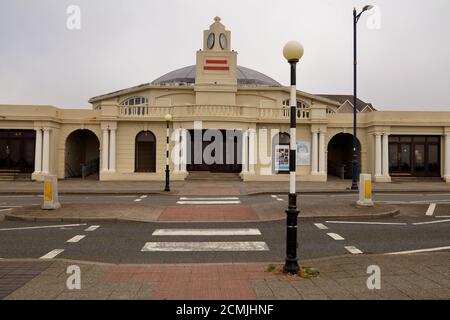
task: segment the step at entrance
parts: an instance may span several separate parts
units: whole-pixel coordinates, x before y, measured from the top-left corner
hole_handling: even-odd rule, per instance
[[[241,179],[238,173],[220,173],[204,171],[200,171],[196,172],[190,172],[186,180],[194,180],[213,181],[241,181]]]

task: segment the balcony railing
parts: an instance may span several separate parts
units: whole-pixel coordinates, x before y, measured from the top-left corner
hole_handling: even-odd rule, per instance
[[[142,118],[162,118],[169,113],[176,117],[192,117],[196,118],[201,117],[216,117],[241,118],[267,120],[290,120],[290,108],[263,108],[248,106],[216,105],[182,105],[178,106],[167,107],[149,106],[119,106],[119,117]],[[310,119],[310,108],[297,108],[296,113],[297,119]]]

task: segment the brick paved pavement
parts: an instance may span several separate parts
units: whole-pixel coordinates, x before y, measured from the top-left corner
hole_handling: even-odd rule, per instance
[[[206,264],[184,265],[136,265],[132,266],[78,263],[61,261],[41,262],[29,262],[27,270],[39,270],[43,271],[31,280],[20,277],[12,278],[9,288],[21,287],[6,297],[6,299],[175,299],[189,300],[236,299],[284,300],[291,299],[307,300],[331,299],[450,299],[450,252],[442,252],[412,255],[373,255],[346,256],[303,261],[301,265],[315,267],[321,272],[318,277],[306,279],[267,272],[268,264]],[[70,291],[66,287],[66,267],[75,263],[81,267],[81,290]],[[381,269],[381,290],[369,290],[366,285],[368,276],[367,267],[371,265],[378,265]],[[22,263],[0,260],[0,270],[11,270],[11,265],[20,267]]]

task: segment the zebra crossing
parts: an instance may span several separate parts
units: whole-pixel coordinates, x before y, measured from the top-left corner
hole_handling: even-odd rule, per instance
[[[232,205],[241,204],[239,197],[180,197],[178,201],[175,203],[182,205]]]
[[[267,244],[263,241],[211,241],[183,242],[175,241],[161,242],[158,241],[154,242],[146,242],[141,250],[143,252],[225,252],[266,251],[270,250]],[[177,237],[181,236],[185,237],[194,236],[206,236],[211,238],[219,236],[227,236],[231,237],[240,236],[261,236],[260,230],[256,228],[201,228],[195,229],[173,228],[171,229],[156,229],[152,234],[153,237]]]

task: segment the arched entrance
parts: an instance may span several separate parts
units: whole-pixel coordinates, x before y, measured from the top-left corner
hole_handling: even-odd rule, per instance
[[[79,129],[73,132],[67,137],[65,147],[65,178],[69,178],[80,177],[84,178],[89,176],[92,178],[98,178],[99,166],[99,148],[100,144],[98,138],[92,131]]]
[[[290,134],[282,132],[274,136],[272,142],[272,169],[274,173],[281,174],[285,174],[289,173],[289,164]]]
[[[328,145],[328,162],[327,167],[328,175],[336,176],[342,179],[352,179],[352,166],[353,144],[353,135],[346,133],[341,133],[334,136],[330,141]],[[361,146],[358,140],[357,145],[358,161],[361,166]]]
[[[154,134],[150,131],[142,131],[136,136],[135,143],[135,172],[156,172],[156,139]]]

